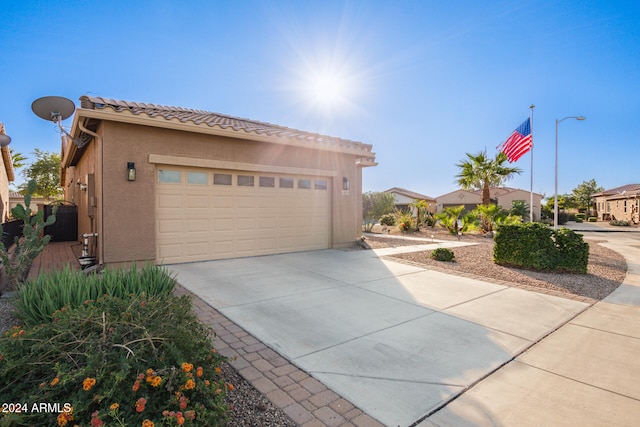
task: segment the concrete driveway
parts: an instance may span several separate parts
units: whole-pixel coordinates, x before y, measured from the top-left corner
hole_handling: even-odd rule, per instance
[[[446,274],[381,258],[383,254],[398,250],[352,251],[329,250],[176,265],[168,266],[176,273],[179,283],[200,297],[228,318],[371,416],[388,426],[408,426],[422,420],[587,308],[585,303],[478,280]],[[458,244],[449,242],[402,249],[419,250]]]

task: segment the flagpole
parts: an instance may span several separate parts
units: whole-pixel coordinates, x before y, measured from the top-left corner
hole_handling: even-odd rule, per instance
[[[531,153],[530,160],[531,158],[530,174],[531,172],[530,185],[530,222],[533,222],[533,147],[533,112],[535,107],[532,103],[530,106],[531,111],[530,116],[530,129],[532,141]]]

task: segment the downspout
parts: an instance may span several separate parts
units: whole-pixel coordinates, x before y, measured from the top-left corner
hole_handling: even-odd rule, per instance
[[[102,178],[104,157],[102,152],[103,150],[103,141],[102,137],[98,134],[88,129],[83,125],[82,121],[78,121],[78,128],[83,132],[91,136],[100,142],[101,153],[100,154],[100,160],[102,164],[100,166],[100,178],[101,182],[100,195],[100,212],[101,224],[104,219],[103,212],[103,203],[102,199],[103,195],[102,192],[103,176]],[[102,229],[100,229],[95,240],[97,246],[100,241],[100,256],[97,261],[98,265],[103,265],[104,247],[104,234]],[[94,223],[95,219],[91,219],[92,227],[92,233],[94,233]],[[88,202],[91,203],[90,199]]]

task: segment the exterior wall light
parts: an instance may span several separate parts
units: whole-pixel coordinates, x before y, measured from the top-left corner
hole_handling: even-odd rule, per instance
[[[133,162],[128,162],[127,165],[127,180],[130,181],[135,181],[136,179],[136,174],[135,163]]]
[[[343,178],[343,191],[349,191],[350,189],[350,182],[348,178],[344,177]]]

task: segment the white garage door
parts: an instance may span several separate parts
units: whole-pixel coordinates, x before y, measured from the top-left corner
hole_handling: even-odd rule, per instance
[[[331,178],[223,170],[214,170],[159,166],[157,170],[156,201],[156,250],[158,263],[165,264],[271,254],[330,248],[331,212]]]

